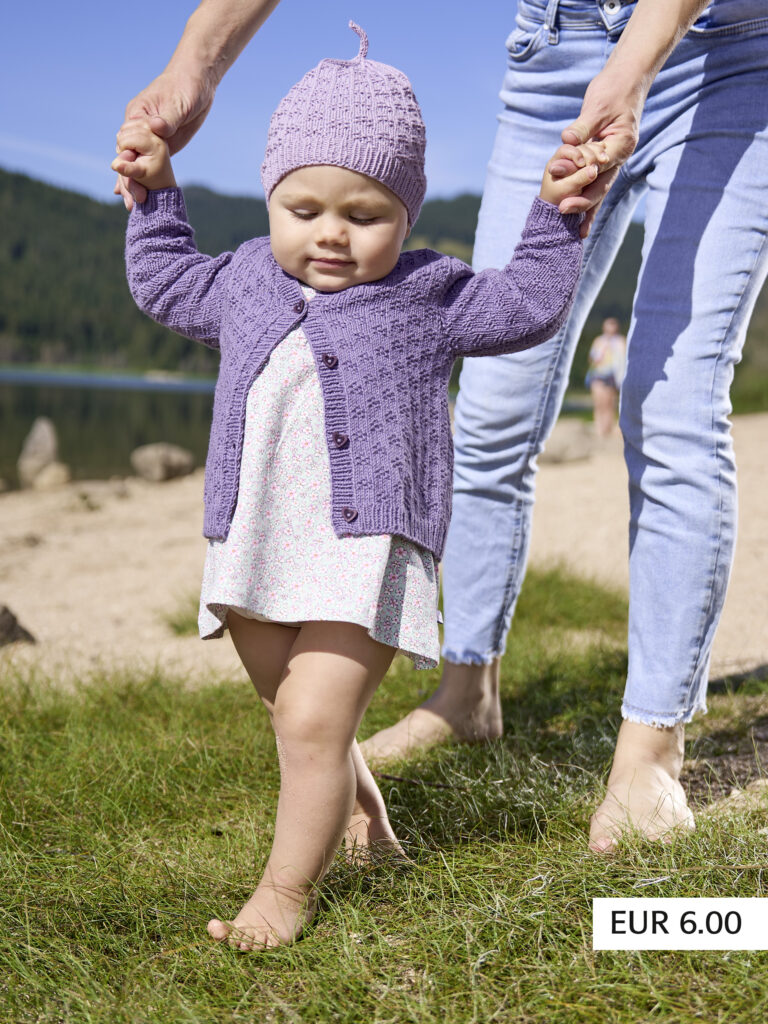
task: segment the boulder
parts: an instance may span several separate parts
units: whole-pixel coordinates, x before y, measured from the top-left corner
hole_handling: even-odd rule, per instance
[[[54,461],[43,467],[34,477],[31,484],[32,489],[39,491],[48,491],[57,489],[69,483],[71,479],[71,473],[69,468],[66,464],[56,461]]]
[[[56,431],[53,422],[46,417],[38,417],[34,422],[31,429],[24,442],[17,464],[19,480],[22,487],[30,487],[36,477],[46,466],[57,461],[58,453],[58,444]]]
[[[33,635],[21,625],[12,611],[6,605],[0,605],[0,647],[12,643],[16,642],[37,643]]]
[[[565,417],[558,420],[552,433],[545,445],[544,450],[539,457],[539,462],[543,464],[549,463],[554,464],[565,463],[589,459],[594,453],[596,446],[596,441],[592,424],[576,418]]]
[[[194,458],[191,452],[179,446],[163,442],[159,442],[140,446],[131,453],[130,462],[136,474],[144,479],[154,482],[159,482],[190,474],[194,469]]]

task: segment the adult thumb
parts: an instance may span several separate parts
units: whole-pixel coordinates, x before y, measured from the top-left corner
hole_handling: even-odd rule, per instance
[[[152,115],[149,119],[150,127],[153,133],[166,140],[175,133],[177,126],[168,122],[165,118],[159,115]]]
[[[583,120],[577,120],[563,130],[561,134],[562,143],[569,145],[578,145],[583,144],[590,140],[595,133],[595,130]]]

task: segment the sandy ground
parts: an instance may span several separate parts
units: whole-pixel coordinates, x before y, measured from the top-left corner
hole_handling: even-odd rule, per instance
[[[201,642],[195,637],[175,637],[165,617],[187,603],[197,590],[206,548],[202,536],[202,471],[189,477],[159,485],[137,480],[75,484],[50,493],[16,492],[0,495],[0,605],[7,604],[38,641],[35,645],[15,643],[0,649],[0,678],[30,664],[59,680],[87,677],[92,670],[154,666],[198,680],[242,673],[228,640]],[[618,438],[582,460],[541,466],[532,547],[533,564],[563,563],[580,573],[626,589],[627,515],[626,479]],[[765,452],[768,435],[768,415],[737,417],[734,432],[741,487],[739,540],[733,577],[713,659],[713,676],[768,665],[768,537],[764,528],[768,481]]]

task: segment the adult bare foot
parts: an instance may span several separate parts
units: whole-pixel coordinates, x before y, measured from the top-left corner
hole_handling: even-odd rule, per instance
[[[687,804],[685,793],[679,781],[684,755],[684,725],[678,725],[671,728],[658,728],[624,720],[620,727],[615,754],[605,797],[591,819],[589,847],[593,852],[610,853],[623,833],[638,832],[650,840],[669,839],[675,830],[695,828],[694,817]]]
[[[314,916],[316,908],[316,896],[270,885],[262,882],[233,921],[210,920],[207,926],[208,933],[217,941],[226,942],[233,948],[245,951],[271,948],[295,942]]]
[[[499,658],[488,665],[473,665],[445,662],[440,686],[429,699],[394,725],[375,734],[360,745],[367,762],[379,763],[398,758],[407,758],[416,753],[446,742],[481,742],[500,737],[503,731],[499,687]]]

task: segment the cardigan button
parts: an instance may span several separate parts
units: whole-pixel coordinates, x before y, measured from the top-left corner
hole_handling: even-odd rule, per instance
[[[348,446],[349,441],[349,437],[345,434],[335,430],[332,436],[335,446],[340,449]]]
[[[294,304],[293,309],[295,313],[301,313],[304,311],[306,304],[303,300]]]
[[[324,364],[330,369],[335,369],[338,364],[338,359],[335,355],[327,353],[322,356]]]
[[[348,507],[345,507],[342,511],[343,518],[349,523],[354,522],[358,517],[358,513],[356,509]]]

